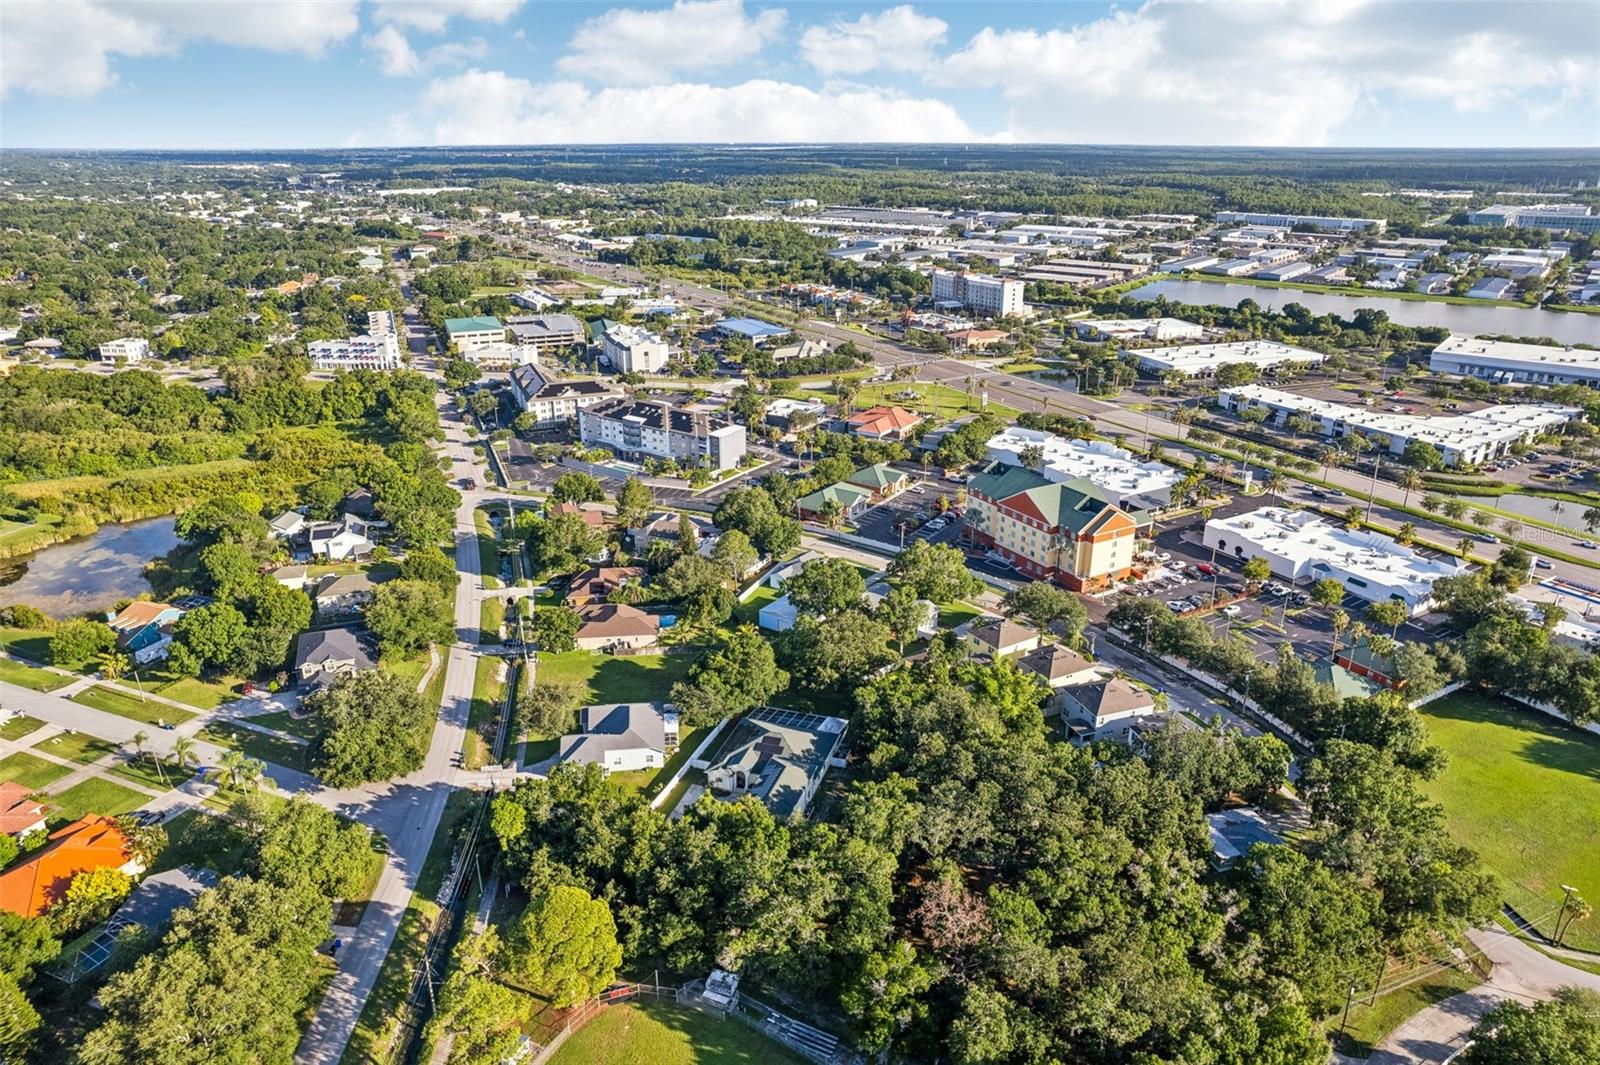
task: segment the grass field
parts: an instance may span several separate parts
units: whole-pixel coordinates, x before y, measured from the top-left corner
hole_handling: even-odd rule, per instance
[[[248,720],[255,724],[287,733],[309,741],[317,736],[315,721],[313,717],[296,717],[287,711],[277,711],[270,713],[250,716]]]
[[[287,768],[303,771],[309,770],[309,748],[305,745],[292,743],[277,737],[244,727],[222,722],[212,722],[200,731],[199,738],[224,746],[238,749],[248,756]]]
[[[144,701],[137,695],[106,687],[96,686],[80,692],[72,697],[75,702],[142,723],[157,726],[167,723],[176,725],[192,719],[195,714],[177,709],[165,703]]]
[[[606,778],[610,784],[626,795],[640,795],[648,799],[654,797],[683,763],[691,757],[695,748],[702,739],[701,728],[683,727],[680,732],[679,747],[661,768],[609,773]]]
[[[0,739],[15,741],[44,726],[45,722],[24,714],[17,714],[6,721],[4,725],[0,725]]]
[[[942,384],[905,381],[892,381],[864,385],[853,402],[856,407],[863,408],[881,404],[896,405],[934,416],[942,420],[949,420],[984,409],[1002,418],[1015,418],[1020,412],[1014,408],[992,401],[985,408],[981,407],[981,395],[977,390],[970,399],[964,390]]]
[[[109,754],[116,753],[119,749],[116,745],[105,740],[83,733],[62,733],[35,744],[34,749],[56,757],[84,764],[92,763]]]
[[[144,794],[103,778],[90,778],[58,794],[48,796],[46,800],[51,808],[49,817],[52,825],[74,821],[89,813],[114,816],[136,809],[148,800]]]
[[[48,630],[34,629],[0,628],[0,646],[11,653],[40,664],[51,664],[50,641],[51,634]]]
[[[686,655],[642,655],[630,657],[615,657],[587,651],[574,651],[557,654],[541,654],[538,659],[537,678],[540,682],[564,680],[587,685],[586,703],[665,701],[673,684],[685,677],[694,658]]]
[[[506,664],[498,656],[483,655],[476,661],[473,696],[469,709],[468,727],[464,735],[463,756],[466,768],[477,770],[495,759],[491,746],[498,731],[499,712],[505,697],[506,684],[499,674]]]
[[[1446,769],[1424,789],[1444,807],[1453,836],[1477,850],[1488,867],[1500,877],[1508,903],[1543,931],[1551,931],[1563,884],[1573,885],[1590,904],[1600,901],[1600,737],[1568,727],[1550,716],[1465,691],[1421,707],[1432,740],[1450,755]],[[1583,949],[1600,950],[1600,919],[1573,925],[1566,944]]]
[[[40,692],[52,691],[72,682],[74,678],[45,670],[28,666],[9,658],[0,658],[0,680]]]
[[[733,615],[734,620],[739,623],[757,624],[760,610],[781,597],[781,591],[762,584],[750,597],[748,601],[735,604]]]
[[[38,790],[73,771],[69,768],[24,752],[16,752],[0,760],[0,782],[15,782],[32,790]]]
[[[108,771],[110,775],[156,790],[163,790],[179,786],[188,781],[198,770],[187,766],[181,768],[173,761],[162,759],[157,767],[147,754],[132,757],[126,762],[112,767]]]
[[[487,510],[480,509],[474,512],[474,517],[479,557],[481,587],[487,589],[501,588],[500,573],[499,546]]]
[[[501,643],[500,634],[506,611],[504,599],[497,596],[484,598],[480,605],[480,644],[497,644]]]
[[[142,669],[140,678],[148,691],[202,710],[209,710],[238,698],[238,694],[234,689],[239,682],[232,678],[214,681],[209,681],[191,677],[182,677],[159,671],[146,674]],[[129,685],[134,682],[125,680],[123,685]]]
[[[103,488],[115,482],[131,483],[171,480],[192,476],[247,471],[257,464],[251,459],[220,459],[191,464],[169,465],[127,471],[112,475],[87,475],[17,483],[9,486],[9,490],[19,498],[30,499],[46,496],[70,497],[91,489]]]
[[[606,1009],[576,1033],[551,1057],[551,1065],[615,1065],[622,1062],[648,1062],[654,1065],[781,1065],[804,1060],[735,1020],[718,1018],[664,1001],[644,1000]]]
[[[1358,1058],[1369,1057],[1378,1044],[1400,1024],[1425,1008],[1461,992],[1469,990],[1481,982],[1474,974],[1447,968],[1434,975],[1381,996],[1370,1006],[1359,1004],[1352,1006],[1346,1026],[1342,1032],[1337,1028],[1339,1017],[1332,1018],[1328,1027],[1338,1050]]]

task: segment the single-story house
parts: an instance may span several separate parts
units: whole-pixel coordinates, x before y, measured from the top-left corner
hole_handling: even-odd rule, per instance
[[[871,490],[843,482],[838,482],[826,486],[799,499],[795,505],[802,519],[815,521],[824,519],[831,504],[836,504],[841,518],[851,520],[873,503],[873,495]]]
[[[376,663],[360,636],[350,628],[340,627],[302,633],[297,637],[293,669],[300,683],[316,687],[325,686],[341,675],[369,670],[376,668]]]
[[[285,565],[271,571],[272,578],[280,584],[293,590],[304,590],[310,582],[309,569],[306,565]]]
[[[1139,727],[1149,723],[1155,714],[1155,699],[1150,693],[1120,678],[1110,679],[1062,689],[1060,695],[1061,714],[1064,728],[1069,739],[1076,744],[1112,739],[1127,742],[1137,733]]]
[[[185,865],[144,878],[116,912],[114,920],[124,927],[134,925],[155,931],[164,928],[178,910],[191,905],[206,890],[216,887],[221,882],[220,874],[208,868]]]
[[[720,530],[705,516],[687,512],[683,514],[673,511],[662,511],[651,514],[641,525],[628,530],[635,553],[645,554],[653,542],[663,540],[676,544],[679,540],[683,518],[687,518],[701,545],[714,541],[720,536]]]
[[[846,421],[849,431],[859,436],[883,440],[905,440],[923,420],[923,416],[896,406],[877,406],[851,415]]]
[[[787,594],[763,606],[758,612],[757,621],[760,628],[778,632],[788,631],[794,627],[799,615],[798,609],[792,602]]]
[[[627,648],[632,649],[653,646],[659,639],[660,624],[657,617],[629,605],[605,603],[588,605],[579,610],[581,622],[575,641],[577,649],[598,651]]]
[[[30,917],[42,915],[64,897],[69,883],[80,873],[108,868],[134,875],[142,871],[143,865],[133,853],[127,839],[115,820],[107,816],[90,814],[53,832],[41,849],[21,859],[0,875],[0,909]]]
[[[566,605],[574,607],[606,602],[611,594],[626,583],[643,581],[647,574],[645,568],[637,566],[618,567],[594,567],[573,578],[563,599]]]
[[[747,795],[755,796],[779,819],[803,817],[830,767],[842,767],[847,720],[768,707],[752,710],[736,723],[720,757],[706,771],[708,787],[716,798],[732,801]]]
[[[881,502],[905,490],[911,481],[910,475],[894,468],[886,463],[880,463],[858,469],[846,478],[844,483],[855,487],[864,488],[870,491],[874,502]]]
[[[376,517],[375,502],[372,494],[367,488],[357,488],[345,496],[340,505],[341,514],[371,522]]]
[[[375,583],[364,573],[340,575],[330,574],[323,577],[318,583],[312,596],[316,612],[319,616],[326,617],[357,613],[374,599]]]
[[[299,536],[308,527],[308,520],[304,514],[293,510],[288,510],[271,519],[269,523],[270,534],[275,538],[286,540],[291,540]]]
[[[336,561],[366,558],[375,546],[368,537],[369,528],[368,523],[361,519],[347,514],[337,522],[320,522],[311,524],[307,531],[309,550],[313,557]]]
[[[549,505],[546,512],[547,518],[567,514],[575,514],[590,528],[604,528],[614,517],[598,504],[581,504],[570,502],[560,502]]]
[[[600,765],[606,772],[631,771],[662,767],[678,745],[680,715],[666,704],[640,703],[594,705],[580,709],[579,732],[561,737],[557,756],[559,761]]]
[[[116,613],[108,616],[107,623],[116,635],[118,648],[129,654],[136,665],[166,657],[171,641],[173,624],[182,616],[184,610],[171,604],[147,601],[135,601]]]
[[[0,785],[0,833],[14,837],[19,837],[29,832],[46,827],[45,807],[33,798],[30,789],[14,781],[8,781]]]
[[[1022,654],[1038,647],[1041,642],[1041,635],[1030,626],[1001,617],[988,617],[968,623],[967,642],[974,652],[996,658]]]
[[[1103,668],[1081,654],[1063,645],[1051,643],[1042,645],[1022,657],[1017,663],[1021,668],[1038,676],[1055,692],[1067,687],[1091,683],[1101,678]]]
[[[805,565],[822,557],[820,553],[814,550],[809,550],[793,558],[775,565],[763,578],[763,584],[774,589],[780,588],[791,577],[801,572]]]

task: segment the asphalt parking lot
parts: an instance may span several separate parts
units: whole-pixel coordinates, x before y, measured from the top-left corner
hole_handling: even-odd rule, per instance
[[[854,521],[857,534],[882,543],[899,546],[903,537],[906,544],[917,538],[937,543],[953,543],[959,535],[962,525],[959,514],[951,510],[952,516],[938,529],[928,529],[929,524],[935,520],[940,493],[938,484],[919,481],[902,493],[861,513]]]

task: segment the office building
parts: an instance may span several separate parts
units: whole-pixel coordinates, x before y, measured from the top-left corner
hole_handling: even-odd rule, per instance
[[[1138,350],[1137,354],[1141,370],[1158,376],[1174,369],[1187,377],[1212,377],[1219,366],[1230,364],[1249,364],[1265,369],[1288,363],[1320,364],[1325,357],[1320,353],[1275,342],[1258,340],[1215,344],[1187,345]]]
[[[629,325],[614,325],[602,334],[600,347],[602,356],[613,369],[620,373],[658,373],[667,366],[669,350],[665,340],[643,328]]]
[[[976,313],[991,316],[1024,316],[1028,310],[1024,300],[1025,283],[1020,280],[973,274],[963,271],[950,271],[935,269],[931,272],[932,286],[932,298],[935,303],[948,303],[957,304]]]
[[[475,348],[504,342],[506,337],[505,327],[497,318],[490,316],[476,316],[463,318],[449,318],[444,322],[449,343],[455,345],[461,355],[468,357]]]
[[[137,364],[150,355],[150,345],[147,339],[130,337],[108,341],[99,345],[98,352],[100,360],[108,362],[120,361],[129,365]]]
[[[715,331],[725,337],[741,337],[749,341],[758,347],[776,337],[785,336],[791,332],[788,328],[756,319],[744,317],[722,319],[715,324]]]
[[[1216,220],[1219,224],[1239,223],[1287,228],[1307,227],[1338,232],[1362,232],[1381,233],[1386,230],[1387,222],[1381,219],[1337,217],[1260,212],[1222,211],[1217,213]]]
[[[1439,417],[1400,414],[1315,399],[1280,390],[1251,385],[1221,390],[1217,404],[1235,415],[1254,406],[1270,411],[1268,421],[1281,426],[1293,415],[1311,419],[1321,434],[1337,439],[1356,433],[1370,438],[1383,437],[1389,441],[1389,452],[1400,455],[1414,439],[1436,446],[1448,466],[1479,464],[1510,452],[1513,447],[1559,429],[1583,413],[1579,408],[1544,404],[1519,404],[1494,406],[1468,413]]]
[[[1039,449],[1039,461],[1032,470],[1054,483],[1091,485],[1096,495],[1131,511],[1157,508],[1170,502],[1171,489],[1183,478],[1177,470],[1160,462],[1140,462],[1130,452],[1107,441],[1071,439],[1042,431],[1012,426],[988,440],[986,451],[988,460],[1014,466],[1023,466],[1022,453],[1031,448]]]
[[[1085,482],[1060,483],[1025,468],[996,462],[970,480],[964,532],[970,540],[999,554],[1025,578],[1054,581],[1074,591],[1100,591],[1131,574],[1138,526],[1136,518],[1102,496]]]
[[[1553,204],[1507,205],[1496,204],[1471,213],[1468,217],[1469,224],[1515,228],[1535,228],[1556,232],[1571,232],[1587,235],[1600,234],[1600,214],[1596,214],[1591,207],[1574,204]]]
[[[479,366],[502,368],[536,363],[538,359],[539,349],[531,345],[501,341],[477,344],[463,352],[463,358]]]
[[[1574,384],[1600,385],[1600,350],[1502,341],[1470,336],[1452,336],[1432,350],[1429,371],[1485,378],[1494,381],[1551,385]]]
[[[1446,557],[1426,558],[1388,536],[1367,530],[1350,530],[1326,520],[1314,513],[1266,506],[1258,510],[1209,520],[1204,527],[1203,545],[1235,559],[1263,558],[1277,578],[1310,583],[1329,578],[1338,580],[1347,592],[1370,602],[1393,600],[1403,603],[1412,617],[1430,609],[1433,584],[1439,579],[1459,575],[1467,570],[1463,563]]]
[[[1161,317],[1156,318],[1084,320],[1073,324],[1079,339],[1091,341],[1122,341],[1127,342],[1199,339],[1205,335],[1205,327],[1178,318]]]
[[[567,314],[541,314],[507,318],[505,323],[517,343],[533,348],[539,354],[563,350],[585,343],[587,338],[584,323],[575,316]]]
[[[623,397],[623,391],[605,380],[591,379],[557,380],[550,378],[535,364],[524,364],[512,370],[510,380],[513,393],[522,409],[533,416],[537,427],[546,428],[560,425],[576,418],[580,409]]]
[[[680,409],[667,402],[639,399],[619,399],[580,409],[578,413],[580,438],[586,444],[606,446],[625,458],[636,460],[651,458],[673,459],[691,465],[705,465],[714,470],[736,469],[746,452],[746,428],[702,412]]]
[[[322,370],[396,370],[402,365],[397,335],[391,332],[380,336],[364,335],[345,339],[307,342],[306,349],[314,369]]]

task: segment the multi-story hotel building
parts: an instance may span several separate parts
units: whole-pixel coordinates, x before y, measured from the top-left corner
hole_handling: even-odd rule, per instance
[[[973,542],[995,549],[1028,578],[1054,581],[1074,591],[1098,591],[1131,574],[1138,528],[1136,518],[1105,499],[1086,491],[1084,482],[1072,484],[1053,481],[1023,467],[995,463],[972,479],[968,486],[965,533]]]

